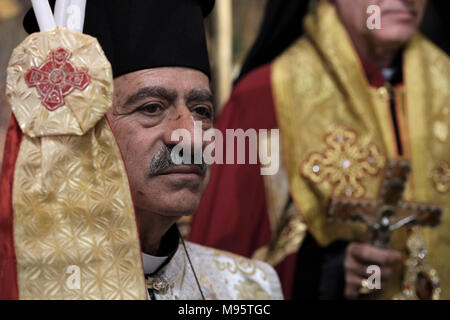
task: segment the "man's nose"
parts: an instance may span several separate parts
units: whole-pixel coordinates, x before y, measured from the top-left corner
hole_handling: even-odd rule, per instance
[[[186,134],[189,134],[192,145],[194,141],[194,136],[195,130],[194,132],[195,125],[193,116],[189,109],[185,106],[176,109],[173,115],[170,116],[168,123],[168,127],[166,131],[166,135],[165,137],[166,143],[171,144],[176,144],[182,141],[180,140],[173,140],[173,136],[181,136],[185,137]],[[174,131],[177,131],[181,134],[173,135]],[[187,143],[187,141],[183,141],[183,143]]]

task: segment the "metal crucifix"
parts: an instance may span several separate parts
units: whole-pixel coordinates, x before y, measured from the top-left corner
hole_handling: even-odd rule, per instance
[[[403,196],[406,185],[411,169],[411,162],[404,160],[389,160],[385,172],[385,177],[377,200],[366,200],[343,198],[332,198],[328,213],[329,218],[333,220],[362,222],[369,227],[371,242],[374,246],[381,248],[387,248],[393,231],[405,226],[410,226],[414,225],[435,227],[439,224],[443,209],[433,205],[408,202],[403,201]]]

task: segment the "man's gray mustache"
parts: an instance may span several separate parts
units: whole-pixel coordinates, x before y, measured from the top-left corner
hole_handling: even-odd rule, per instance
[[[202,151],[198,151],[197,158],[201,154],[202,164],[194,164],[195,152],[191,157],[191,161],[184,161],[183,155],[172,154],[173,149],[166,146],[159,150],[152,160],[150,165],[150,169],[149,176],[152,177],[159,174],[160,172],[169,168],[178,166],[187,165],[197,165],[201,170],[203,176],[206,172],[207,166],[203,159],[203,155]]]

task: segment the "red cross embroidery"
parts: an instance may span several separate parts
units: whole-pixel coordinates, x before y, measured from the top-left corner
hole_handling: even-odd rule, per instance
[[[50,52],[49,57],[38,68],[34,67],[26,73],[25,78],[28,87],[36,87],[41,99],[42,104],[50,111],[53,111],[66,104],[64,97],[71,93],[74,89],[83,90],[89,85],[89,76],[87,72],[75,68],[69,60],[72,54],[67,50],[62,47]]]

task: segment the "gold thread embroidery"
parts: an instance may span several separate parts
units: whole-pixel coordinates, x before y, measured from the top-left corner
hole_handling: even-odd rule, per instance
[[[432,177],[433,184],[436,190],[441,193],[446,193],[450,191],[450,163],[446,161],[441,161],[437,166],[432,172],[432,174],[431,179]]]
[[[239,292],[238,293],[237,299],[240,300],[266,300],[270,299],[270,298],[267,292],[263,290],[259,284],[253,281],[249,280],[243,280],[245,281],[240,280],[234,287],[234,289]]]
[[[14,242],[17,266],[18,299],[146,299],[147,294],[136,222],[126,171],[119,149],[104,115],[112,104],[113,82],[111,67],[95,38],[60,28],[31,35],[15,49],[8,68],[8,97],[15,116],[24,134],[15,166],[12,198],[14,215]],[[76,67],[89,69],[90,85],[83,90],[75,90],[65,97],[65,105],[53,111],[39,107],[42,99],[35,89],[30,89],[25,82],[24,71],[41,64],[41,59],[58,47],[64,47],[73,53],[71,60]],[[68,286],[66,273],[71,266],[79,267],[80,286],[77,290]]]
[[[251,260],[238,256],[224,252],[215,251],[214,254],[216,257],[220,256],[224,256],[232,260],[230,261],[221,261],[218,259],[214,259],[215,264],[220,271],[224,271],[226,270],[233,274],[240,272],[247,276],[251,276],[255,275],[258,268]]]
[[[281,262],[288,256],[298,251],[306,235],[307,227],[302,218],[295,205],[293,202],[282,218],[279,224],[279,228],[272,241],[268,244],[260,248],[254,252],[252,259],[260,260],[266,262],[271,265],[274,266]]]
[[[433,130],[435,137],[441,141],[441,142],[445,142],[447,139],[449,134],[449,130],[447,125],[448,124],[442,121],[436,121],[433,126]]]
[[[300,170],[303,175],[312,182],[316,184],[320,184],[326,181],[332,186],[334,197],[347,197],[360,198],[364,196],[366,191],[361,181],[369,176],[377,176],[385,166],[386,160],[384,156],[376,145],[372,143],[365,147],[360,145],[357,140],[357,132],[342,126],[339,126],[325,135],[325,141],[327,148],[321,152],[312,152],[302,164]]]

